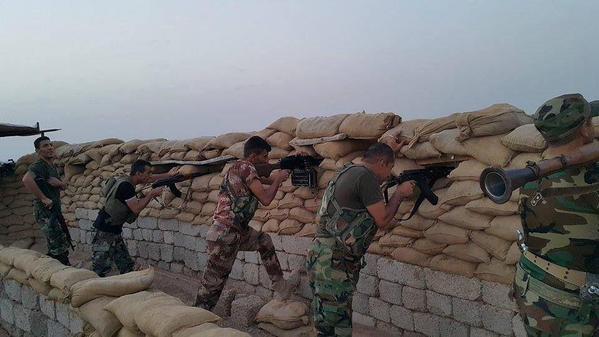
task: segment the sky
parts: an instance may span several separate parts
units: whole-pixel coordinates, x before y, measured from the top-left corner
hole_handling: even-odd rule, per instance
[[[500,1],[427,1],[387,0],[367,1],[345,0],[315,1],[151,1],[0,1],[0,122],[30,125],[40,122],[42,128],[62,128],[50,137],[73,143],[116,137],[124,140],[153,138],[182,139],[235,131],[259,131],[279,117],[289,115],[304,117],[356,112],[396,112],[405,120],[436,117],[483,108],[495,103],[508,102],[532,114],[543,101],[560,94],[578,92],[590,100],[599,99],[599,1],[504,0]],[[0,162],[32,152],[34,137],[0,138]]]

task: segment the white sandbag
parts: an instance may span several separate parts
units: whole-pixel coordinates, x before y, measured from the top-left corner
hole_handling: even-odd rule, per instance
[[[463,207],[457,207],[439,216],[439,220],[452,225],[466,229],[473,230],[479,230],[484,229],[489,227],[491,222],[492,216],[490,216],[478,213],[472,212],[467,209]]]
[[[119,329],[123,326],[116,316],[109,311],[103,308],[115,298],[113,297],[103,297],[90,301],[79,308],[79,313],[82,318],[94,327],[97,333],[102,337],[111,337],[115,335]]]
[[[305,118],[299,121],[297,125],[296,134],[297,138],[315,138],[333,136],[339,133],[339,127],[348,114],[340,114],[326,117],[317,117]]]
[[[158,305],[160,306],[149,307],[137,312],[135,316],[135,320],[136,324],[140,330],[148,335],[159,337],[170,337],[176,331],[180,329],[191,327],[207,323],[213,323],[219,321],[220,317],[205,309],[183,305],[170,304]]]
[[[488,253],[483,249],[477,245],[471,242],[464,244],[458,244],[447,246],[443,251],[444,254],[455,257],[462,260],[471,262],[475,263],[488,262],[490,261],[490,257]]]
[[[145,270],[132,272],[120,275],[102,278],[84,280],[74,284],[71,288],[72,298],[71,303],[74,308],[79,306],[101,296],[111,296],[118,297],[148,289],[152,284],[154,277],[154,271],[152,267]]]
[[[377,113],[373,114],[359,113],[349,115],[339,126],[339,132],[347,134],[349,138],[358,139],[378,139],[383,133],[399,124],[401,121],[401,117],[393,113]]]
[[[273,299],[262,307],[256,316],[256,321],[274,324],[278,327],[287,330],[294,329],[309,324],[308,314],[309,312],[307,305],[303,302],[287,300],[286,302],[278,299]]]
[[[518,127],[501,139],[502,144],[514,151],[525,152],[542,152],[547,147],[547,143],[541,134],[533,124],[527,124]]]

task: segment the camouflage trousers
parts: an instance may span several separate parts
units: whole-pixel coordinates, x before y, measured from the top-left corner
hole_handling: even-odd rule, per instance
[[[135,264],[130,255],[121,234],[106,232],[97,230],[92,242],[92,263],[93,271],[102,277],[106,276],[112,269],[112,263],[114,262],[121,274],[133,271]]]
[[[56,214],[46,211],[37,211],[35,214],[36,221],[47,240],[48,254],[49,256],[54,257],[64,256],[68,258],[68,251],[70,246],[66,234],[63,230]]]
[[[599,302],[594,304],[587,303],[580,306],[576,306],[565,303],[556,303],[548,298],[547,294],[540,294],[540,291],[530,286],[530,281],[531,275],[518,263],[516,276],[514,282],[514,295],[528,336],[541,337],[555,337],[559,336],[576,337],[592,337],[599,336]],[[558,297],[562,299],[569,298],[577,299],[577,294],[573,293]],[[552,288],[554,291],[563,292],[563,290]]]
[[[247,232],[241,233],[235,229],[217,225],[213,225],[207,234],[208,260],[196,299],[195,305],[203,307],[210,310],[215,306],[221,294],[236,258],[238,251],[258,251],[261,258],[261,262],[273,283],[283,278],[282,270],[276,254],[275,248],[269,235],[249,228]]]
[[[338,253],[334,253],[331,242],[326,241],[335,239],[316,239],[313,245],[309,251],[306,265],[310,279],[310,285],[313,292],[312,311],[314,324],[318,337],[331,336],[352,337],[352,298],[359,277],[360,263],[350,262]]]

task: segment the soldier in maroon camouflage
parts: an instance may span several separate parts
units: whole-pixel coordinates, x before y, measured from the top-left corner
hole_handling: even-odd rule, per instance
[[[292,290],[291,284],[284,279],[280,264],[275,253],[275,248],[269,235],[255,230],[248,225],[258,206],[258,202],[266,206],[270,204],[275,196],[281,183],[287,179],[290,174],[286,171],[276,171],[268,178],[259,177],[254,164],[267,163],[270,146],[263,138],[255,136],[247,140],[244,146],[244,159],[235,162],[228,171],[221,186],[218,203],[213,216],[213,224],[207,234],[207,241],[209,258],[194,305],[210,310],[216,305],[236,258],[238,251],[257,251],[278,295],[284,298],[288,297]]]

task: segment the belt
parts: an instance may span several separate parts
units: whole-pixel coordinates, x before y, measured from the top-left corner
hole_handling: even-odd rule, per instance
[[[564,282],[566,282],[581,288],[586,285],[587,277],[587,273],[582,271],[574,270],[563,267],[551,262],[544,259],[527,250],[523,252],[523,256],[529,261],[543,270],[548,273]]]
[[[519,265],[516,270],[516,284],[521,287],[523,287],[525,292],[529,289],[539,295],[554,303],[573,309],[579,308],[582,304],[580,298],[576,295],[550,286],[532,277],[523,270]],[[522,280],[523,284],[519,284],[518,280]]]

